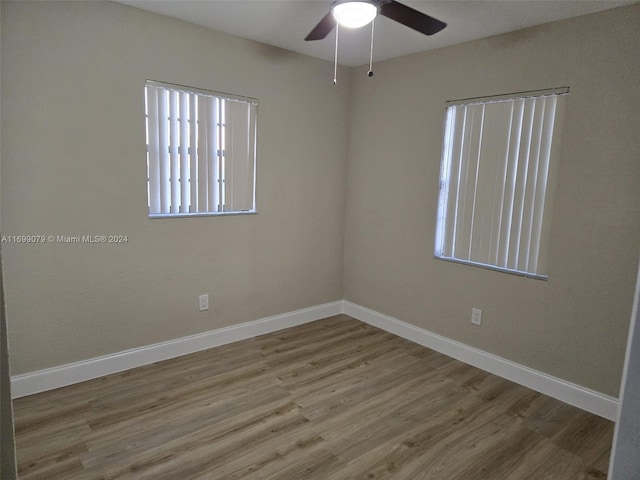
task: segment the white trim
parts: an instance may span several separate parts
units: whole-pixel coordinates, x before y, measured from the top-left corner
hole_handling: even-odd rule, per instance
[[[471,365],[605,418],[615,421],[618,407],[618,399],[563,380],[442,336],[348,301],[342,300],[295,311],[177,339],[33,372],[11,377],[11,387],[13,399],[77,383],[141,366],[269,333],[342,313]]]
[[[618,399],[555,377],[442,336],[348,301],[343,301],[343,313],[359,320],[456,359],[559,400],[615,422],[618,408]]]
[[[73,384],[168,359],[215,347],[310,322],[342,313],[342,301],[333,302],[269,317],[245,323],[125,351],[24,374],[13,376],[11,380],[12,397],[17,398]]]

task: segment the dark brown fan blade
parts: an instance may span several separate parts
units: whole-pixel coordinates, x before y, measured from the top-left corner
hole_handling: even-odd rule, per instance
[[[380,10],[380,14],[411,28],[426,35],[432,35],[440,31],[445,28],[447,24],[441,21],[427,15],[410,7],[393,0],[382,4]]]
[[[324,38],[336,27],[336,22],[331,12],[329,12],[312,30],[305,38],[305,41],[319,40]]]

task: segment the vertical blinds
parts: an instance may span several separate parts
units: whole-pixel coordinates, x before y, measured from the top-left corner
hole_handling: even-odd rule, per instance
[[[184,215],[202,213],[244,212],[255,210],[255,187],[256,102],[243,99],[221,96],[208,92],[147,81],[146,90],[147,140],[148,154],[148,198],[150,215]]]
[[[554,147],[558,144],[558,124],[556,117],[564,92],[536,96],[490,99],[448,106],[446,114],[440,190],[438,225],[436,236],[436,256],[537,276],[544,276],[548,209],[549,200],[548,189]]]

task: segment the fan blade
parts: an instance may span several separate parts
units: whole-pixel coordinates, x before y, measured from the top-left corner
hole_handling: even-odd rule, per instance
[[[319,40],[324,38],[336,27],[336,22],[331,12],[329,12],[312,30],[305,38],[305,41]]]
[[[447,26],[447,24],[410,7],[393,0],[382,4],[380,10],[380,14],[426,35],[432,35],[439,32]]]

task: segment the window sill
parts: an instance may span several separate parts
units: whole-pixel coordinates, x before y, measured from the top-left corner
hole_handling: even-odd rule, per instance
[[[258,212],[255,210],[250,210],[246,211],[224,212],[213,212],[191,213],[162,214],[149,214],[148,218],[152,219],[167,218],[181,218],[204,217],[234,216],[245,215],[257,215]]]
[[[438,260],[477,267],[485,269],[527,278],[538,280],[547,281],[548,279],[548,275],[537,274],[520,271],[481,263],[458,259],[450,257],[445,257],[434,255],[434,258]]]

